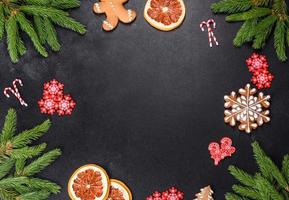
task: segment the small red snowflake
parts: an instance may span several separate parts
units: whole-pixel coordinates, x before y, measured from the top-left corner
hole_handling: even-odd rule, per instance
[[[179,191],[174,187],[173,187],[168,190],[162,193],[158,192],[159,191],[154,192],[151,196],[147,197],[146,200],[183,200],[184,198],[184,193],[180,191]]]
[[[267,61],[266,56],[255,53],[253,53],[250,58],[249,57],[246,61],[249,71],[253,73],[257,72],[261,70],[267,70],[268,66],[268,65]]]
[[[68,95],[64,95],[62,101],[61,99],[58,103],[58,108],[57,113],[60,115],[71,115],[74,108],[76,104],[72,98]]]
[[[41,100],[38,103],[41,113],[44,113],[52,115],[52,114],[56,113],[61,116],[62,115],[71,115],[73,110],[74,109],[76,104],[74,100],[72,99],[70,95],[64,95],[63,93],[64,85],[56,80],[54,79],[44,84],[43,96]]]
[[[38,104],[40,108],[41,113],[49,114],[51,115],[55,113],[57,109],[58,105],[56,101],[52,98],[48,98],[48,96],[47,96],[43,98],[38,102]]]
[[[270,72],[264,70],[259,72],[254,73],[254,74],[251,80],[256,86],[258,89],[269,88],[271,87],[271,83],[274,77]]]

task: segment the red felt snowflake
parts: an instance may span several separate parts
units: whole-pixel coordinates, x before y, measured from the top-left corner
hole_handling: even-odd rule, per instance
[[[253,53],[250,58],[249,57],[246,61],[249,71],[253,73],[257,72],[261,70],[267,70],[268,66],[268,65],[267,61],[266,56],[255,53]]]
[[[251,80],[256,86],[258,89],[269,88],[271,87],[271,83],[274,77],[271,73],[265,70],[262,71],[256,72],[255,72]]]
[[[180,191],[179,191],[174,187],[170,188],[170,189],[166,191],[161,193],[157,191],[155,192],[150,196],[145,199],[148,200],[183,200],[184,198],[184,193]]]
[[[54,79],[44,84],[44,89],[42,98],[38,103],[41,113],[44,113],[52,115],[52,114],[56,113],[61,116],[62,115],[71,115],[73,110],[74,109],[76,104],[74,100],[72,99],[70,95],[67,95],[63,94],[64,85],[56,80]]]

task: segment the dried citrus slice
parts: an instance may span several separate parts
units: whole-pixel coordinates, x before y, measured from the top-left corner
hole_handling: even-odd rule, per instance
[[[92,164],[88,164],[81,167],[74,172],[69,181],[68,186],[68,191],[69,195],[72,200],[103,200],[107,198],[109,193],[110,183],[109,178],[105,170],[101,167],[97,165]]]
[[[110,182],[110,190],[109,195],[107,200],[132,200],[132,196],[131,192],[127,186],[122,182],[118,180],[114,179],[111,179]]]
[[[145,7],[144,12],[144,16],[147,21],[154,27],[160,30],[165,31],[169,31],[174,29],[181,25],[185,17],[185,6],[183,0],[148,0]]]

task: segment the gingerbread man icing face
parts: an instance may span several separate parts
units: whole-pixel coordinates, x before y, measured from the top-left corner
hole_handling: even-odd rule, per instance
[[[106,18],[103,22],[102,27],[105,31],[111,31],[115,29],[119,21],[123,22],[124,23],[131,23],[136,17],[136,12],[130,9],[126,9],[123,5],[124,3],[128,1],[129,0],[100,0],[100,2],[99,3],[95,3],[93,9],[95,13],[100,14],[104,13],[106,14]]]

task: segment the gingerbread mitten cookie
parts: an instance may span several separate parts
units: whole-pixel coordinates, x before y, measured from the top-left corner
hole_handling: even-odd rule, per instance
[[[119,21],[123,22],[124,23],[131,23],[136,17],[136,12],[130,9],[125,9],[124,5],[123,4],[129,0],[100,0],[100,2],[99,3],[95,3],[93,9],[95,13],[100,14],[104,13],[106,14],[106,18],[103,22],[102,28],[106,31],[111,31],[116,28],[117,25]]]

